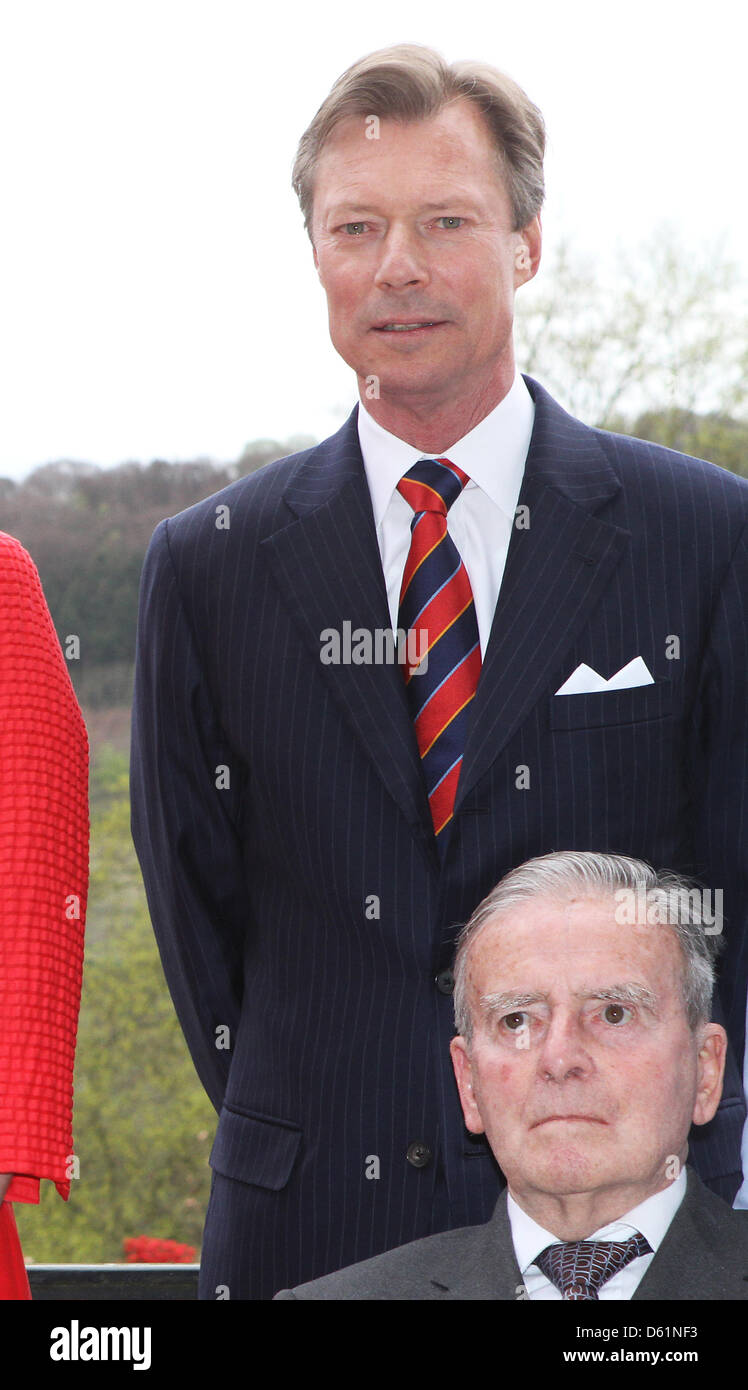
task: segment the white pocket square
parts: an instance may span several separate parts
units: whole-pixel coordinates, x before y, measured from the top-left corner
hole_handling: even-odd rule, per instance
[[[607,680],[601,676],[587,664],[581,663],[555,694],[559,696],[631,688],[652,684],[654,680],[643,659],[639,656],[633,659]]]

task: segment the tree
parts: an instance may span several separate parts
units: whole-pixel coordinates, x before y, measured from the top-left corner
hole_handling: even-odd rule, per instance
[[[609,427],[661,444],[687,454],[708,460],[735,473],[748,477],[748,420],[741,420],[716,412],[701,414],[673,406],[670,410],[644,412],[633,421],[612,419]]]
[[[667,226],[635,251],[618,255],[614,269],[561,243],[548,269],[541,271],[537,281],[525,287],[517,298],[517,357],[524,370],[539,378],[571,412],[591,424],[611,428],[648,410],[680,410],[726,417],[740,415],[748,406],[748,294],[739,270],[716,247],[698,256],[688,251]]]

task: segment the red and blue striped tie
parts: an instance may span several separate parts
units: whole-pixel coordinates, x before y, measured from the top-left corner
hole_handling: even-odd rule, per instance
[[[414,646],[407,649],[416,664],[427,653],[426,670],[410,664],[405,667],[408,696],[423,766],[437,843],[451,820],[462,761],[471,706],[481,669],[479,635],[472,591],[467,572],[447,528],[447,512],[468,481],[467,475],[447,458],[419,460],[398,483],[398,490],[413,509],[411,544],[402,580],[398,628],[416,633]]]

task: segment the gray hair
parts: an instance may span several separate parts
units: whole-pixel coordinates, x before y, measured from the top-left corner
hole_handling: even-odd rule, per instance
[[[544,193],[543,160],[545,145],[545,128],[541,113],[513,79],[485,63],[461,62],[448,65],[439,53],[421,45],[403,44],[379,50],[357,61],[339,77],[299,142],[291,180],[298,197],[310,237],[316,166],[319,154],[337,124],[352,116],[413,122],[436,116],[449,102],[466,97],[482,111],[496,149],[513,210],[514,231],[522,230],[541,209]]]
[[[641,912],[644,908],[644,922],[670,925],[681,947],[684,965],[682,984],[683,1004],[690,1029],[709,1019],[715,976],[715,960],[721,943],[721,921],[705,913],[703,889],[683,876],[669,872],[657,872],[644,861],[613,853],[562,851],[536,857],[510,871],[480,903],[458,936],[454,968],[454,1007],[456,1028],[470,1046],[473,1036],[473,1022],[467,996],[467,959],[479,933],[487,924],[507,915],[513,909],[533,899],[563,900],[573,893],[591,897],[606,895],[617,897],[621,907],[621,921],[642,923]]]

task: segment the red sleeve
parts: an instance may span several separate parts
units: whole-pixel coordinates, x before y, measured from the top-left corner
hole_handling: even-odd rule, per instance
[[[73,1068],[80,996],[88,880],[88,741],[85,727],[33,561],[17,541],[0,531],[0,943],[0,1173],[15,1173],[6,1200],[38,1202],[40,1178],[52,1179],[63,1199],[70,1195],[69,1162],[73,1154],[72,1123]]]

